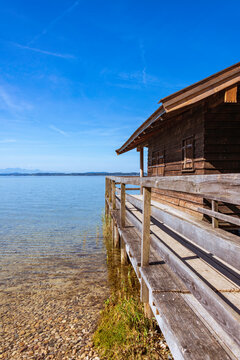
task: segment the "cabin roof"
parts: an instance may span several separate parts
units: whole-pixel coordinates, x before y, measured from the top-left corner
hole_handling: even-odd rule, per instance
[[[180,110],[185,107],[196,103],[222,90],[230,87],[239,82],[240,82],[240,62],[231,66],[206,78],[187,87],[164,98],[163,98],[158,102],[163,104],[138,128],[120,148],[115,151],[118,155],[128,151],[143,143],[154,132],[154,128],[167,116],[167,114],[176,110]]]

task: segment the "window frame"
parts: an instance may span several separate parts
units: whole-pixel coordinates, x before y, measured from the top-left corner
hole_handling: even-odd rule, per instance
[[[182,139],[182,172],[194,172],[195,170],[195,161],[194,163],[195,157],[194,159],[195,153],[195,140],[194,135],[192,135]],[[192,149],[191,157],[190,158],[187,152],[187,149],[190,149],[188,148],[192,148]],[[187,143],[190,141],[191,139],[191,143]],[[191,164],[191,166],[188,165]]]

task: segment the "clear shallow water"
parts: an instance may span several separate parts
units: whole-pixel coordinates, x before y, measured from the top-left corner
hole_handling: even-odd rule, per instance
[[[109,292],[106,258],[106,249],[103,242],[101,217],[104,205],[104,177],[0,177],[0,320],[0,357],[5,360],[42,359],[77,359],[87,352],[94,358],[89,344],[99,316],[99,312]]]
[[[102,249],[101,234],[101,216],[104,205],[104,177],[35,177],[12,177],[0,177],[0,192],[1,196],[0,207],[0,256],[21,255],[27,256],[66,255],[75,252],[90,253]]]
[[[92,177],[64,176],[36,177],[38,176],[20,177],[8,176],[10,177],[0,177],[0,192],[1,196],[0,207],[0,281],[22,276],[27,273],[26,267],[47,273],[51,271],[58,271],[62,266],[71,268],[84,266],[88,265],[89,271],[98,263],[100,267],[104,264],[105,254],[105,249],[103,245],[101,216],[104,208],[104,188],[105,178],[101,176]]]

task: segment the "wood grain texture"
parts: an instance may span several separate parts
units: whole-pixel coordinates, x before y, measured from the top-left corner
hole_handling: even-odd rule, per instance
[[[141,252],[141,266],[147,266],[149,263],[150,242],[150,227],[151,207],[151,188],[148,188],[144,187],[143,190],[143,224],[142,231]]]
[[[210,332],[182,298],[178,290],[182,291],[186,294],[185,285],[175,287],[174,279],[168,283],[169,275],[173,274],[177,280],[179,284],[178,276],[173,273],[167,264],[162,264],[168,272],[162,273],[157,281],[157,271],[153,277],[155,284],[149,278],[146,283],[147,287],[151,282],[153,286],[150,291],[150,305],[162,330],[175,359],[185,359],[198,360],[207,358],[210,359],[220,358],[226,360],[232,359],[225,350],[214,337],[212,333]],[[125,232],[125,244],[127,250],[129,241],[134,243],[135,250],[131,250],[132,254],[130,260],[137,274],[139,278],[138,268],[134,260],[136,253],[140,259],[140,233],[135,231],[128,221],[128,217],[129,209],[126,213],[126,223],[127,227],[120,229],[120,218],[119,209],[112,212],[121,232],[121,237]],[[154,263],[160,259],[153,256],[153,251],[150,253],[150,262],[152,258],[152,265],[147,266],[140,271],[145,274],[145,282],[148,277],[146,273],[150,267],[160,266]],[[132,217],[139,223],[138,229],[141,229],[141,224],[132,213]],[[120,199],[116,199],[117,207],[120,205]],[[178,292],[167,292],[172,290]],[[157,285],[161,282],[161,286]],[[152,292],[153,289],[157,292]]]
[[[181,218],[181,212],[167,211],[164,207],[160,205],[151,207],[151,213],[152,217],[163,223],[163,224],[184,236],[203,248],[239,270],[240,270],[240,246],[239,237],[220,229],[212,229],[210,225],[201,221],[196,220],[192,217],[187,218],[183,212]],[[142,210],[142,201],[133,196],[128,194],[127,199],[128,201],[138,208]]]
[[[240,174],[221,174],[217,175],[188,175],[183,177],[179,176],[165,177],[124,177],[126,176],[118,177],[108,177],[111,179],[124,184],[130,184],[173,191],[182,192],[190,194],[196,194],[209,199],[240,205]]]
[[[125,195],[126,197],[125,190],[125,184],[123,183],[121,183],[121,204],[120,208],[121,212],[120,210],[121,216],[120,214],[121,218],[121,227],[125,227],[125,216],[126,212],[125,203]]]

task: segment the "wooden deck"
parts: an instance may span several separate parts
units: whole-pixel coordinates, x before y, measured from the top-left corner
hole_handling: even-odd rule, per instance
[[[106,213],[111,215],[112,223],[114,246],[120,246],[122,262],[130,261],[141,284],[141,297],[148,315],[152,312],[157,320],[175,359],[240,359],[240,237],[234,235],[216,227],[216,220],[219,214],[210,213],[214,220],[211,225],[175,208],[151,200],[151,187],[162,188],[177,191],[202,194],[212,201],[224,201],[234,204],[240,204],[240,175],[230,175],[207,176],[194,176],[182,178],[164,178],[110,177],[106,179]],[[128,195],[126,184],[138,185],[143,187],[143,195]],[[117,185],[122,185],[120,190]]]

